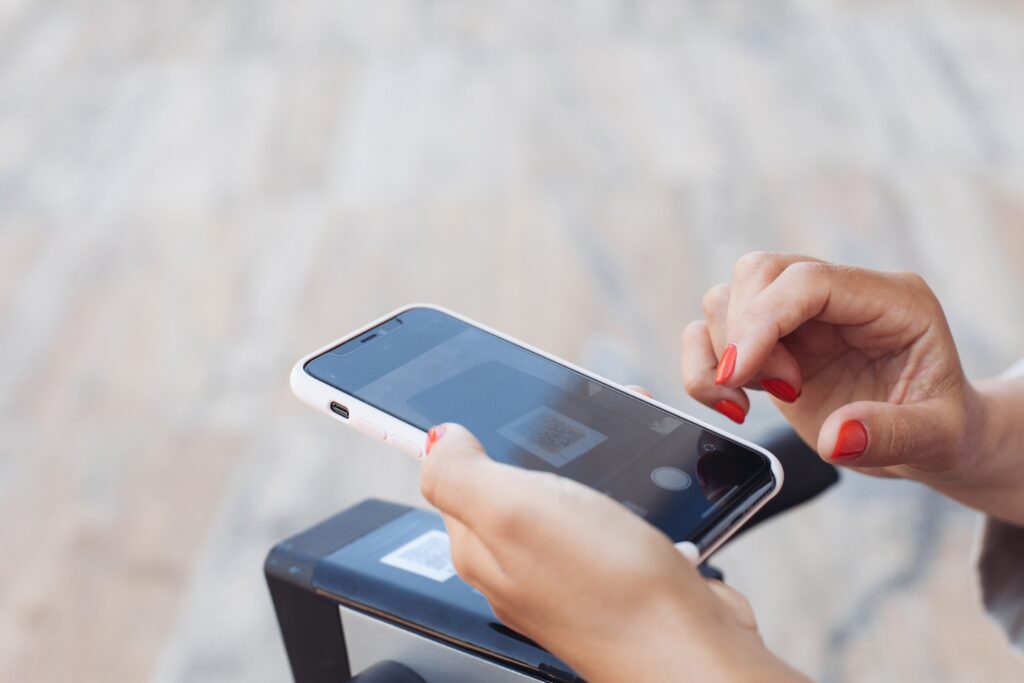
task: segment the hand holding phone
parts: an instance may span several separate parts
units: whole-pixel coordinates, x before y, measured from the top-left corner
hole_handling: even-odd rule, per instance
[[[508,626],[540,643],[589,681],[648,681],[695,677],[704,680],[806,681],[763,646],[750,605],[739,593],[718,581],[703,579],[691,564],[682,558],[663,535],[613,501],[578,483],[499,463],[488,457],[479,441],[459,425],[449,424],[434,429],[421,477],[424,496],[441,511],[450,537],[453,562],[461,577],[486,596],[495,614]]]

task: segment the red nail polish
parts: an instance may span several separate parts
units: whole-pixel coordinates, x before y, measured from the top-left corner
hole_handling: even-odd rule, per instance
[[[800,395],[789,383],[784,380],[776,378],[768,378],[760,381],[760,386],[765,390],[780,400],[789,403],[794,402]]]
[[[865,426],[859,421],[854,420],[843,422],[839,429],[834,451],[831,456],[831,460],[845,460],[854,458],[862,454],[866,449],[868,441],[868,436]]]
[[[432,447],[443,435],[445,431],[445,425],[438,425],[431,428],[428,432],[425,447],[425,454],[429,454]]]
[[[735,422],[742,425],[745,420],[745,413],[742,407],[738,404],[730,400],[724,399],[718,401],[714,404],[713,408]]]
[[[720,385],[726,382],[732,375],[735,368],[737,350],[735,344],[729,344],[724,351],[722,356],[719,362],[716,374],[715,383]]]

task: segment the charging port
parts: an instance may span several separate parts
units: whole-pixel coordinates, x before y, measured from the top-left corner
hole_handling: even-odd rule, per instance
[[[331,411],[340,416],[346,419],[350,418],[349,417],[349,410],[344,406],[336,402],[332,401],[329,405]]]

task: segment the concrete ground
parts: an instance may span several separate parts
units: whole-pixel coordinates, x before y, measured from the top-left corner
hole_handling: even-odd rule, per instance
[[[921,271],[942,298],[971,376],[995,374],[1024,350],[1024,6],[1006,1],[687,0],[542,2],[123,0],[0,0],[0,350],[0,548],[0,679],[7,681],[277,681],[289,675],[260,571],[272,543],[366,496],[418,503],[417,464],[302,407],[289,393],[286,373],[299,355],[400,304],[423,299],[442,303],[619,380],[644,384],[670,403],[722,425],[725,420],[684,397],[678,375],[678,333],[739,255],[753,249],[791,250],[865,266]],[[916,486],[850,475],[830,495],[749,535],[719,556],[730,582],[750,596],[770,647],[821,681],[1007,681],[1024,679],[1024,666],[979,609],[970,561],[974,515]],[[755,437],[779,419],[761,398],[741,434]]]

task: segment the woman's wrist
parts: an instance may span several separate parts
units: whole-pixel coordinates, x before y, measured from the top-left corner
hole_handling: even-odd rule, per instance
[[[934,486],[939,490],[964,503],[989,515],[1017,525],[1024,525],[1024,378],[990,379],[975,381],[968,390],[973,396],[967,407],[969,414],[967,423],[969,432],[960,447],[965,451],[958,455],[965,468],[959,470],[956,477]]]
[[[985,414],[985,429],[982,445],[992,480],[991,493],[992,497],[985,509],[989,514],[1015,524],[1024,525],[1024,378],[1008,378],[984,380],[976,383],[976,390],[981,398]]]

